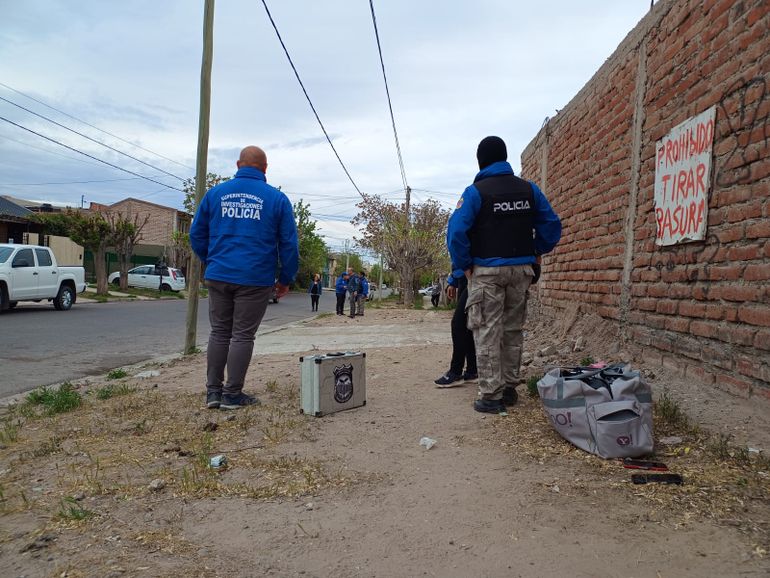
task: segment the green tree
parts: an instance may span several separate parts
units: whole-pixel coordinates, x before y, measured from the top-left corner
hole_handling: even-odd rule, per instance
[[[316,231],[317,222],[312,219],[309,206],[300,199],[293,207],[293,211],[297,226],[299,245],[299,268],[295,284],[299,287],[308,287],[315,273],[320,273],[326,265],[328,249],[324,241]]]
[[[97,294],[106,295],[108,291],[106,260],[106,249],[114,243],[114,231],[110,223],[100,213],[82,213],[68,209],[67,211],[56,214],[40,215],[37,219],[45,224],[46,233],[70,237],[75,242],[93,253],[95,274],[97,283]]]
[[[189,215],[194,215],[196,210],[195,196],[196,178],[192,177],[183,181],[183,189],[185,196],[183,202],[184,209]],[[212,173],[207,173],[206,178],[206,192],[215,186],[230,179],[231,178]]]

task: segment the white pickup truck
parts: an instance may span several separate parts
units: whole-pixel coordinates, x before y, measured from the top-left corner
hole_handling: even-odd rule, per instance
[[[19,301],[52,301],[56,310],[69,310],[76,300],[77,294],[86,290],[84,267],[72,266],[59,266],[53,253],[48,247],[11,244],[0,244],[0,312],[15,307]]]

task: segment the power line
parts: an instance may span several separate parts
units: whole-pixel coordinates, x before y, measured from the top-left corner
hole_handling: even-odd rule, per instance
[[[186,180],[180,177],[135,157],[118,149],[113,147],[73,129],[56,121],[5,98],[0,95],[0,100],[8,103],[64,129],[85,138],[90,141],[100,145],[160,172],[182,181]]]
[[[183,190],[169,185],[118,166],[103,160],[46,136],[33,130],[16,123],[4,117],[0,116],[0,120],[4,121],[8,123],[63,147],[97,161],[111,167],[143,179],[180,192],[184,192]]]
[[[373,4],[373,0],[370,0],[370,5],[372,20],[374,28],[378,50],[386,92],[394,136],[401,176],[405,192],[408,188],[408,185],[398,137],[391,99],[389,92],[380,40],[377,26],[375,12]]]
[[[93,180],[69,181],[34,183],[0,183],[0,186],[12,186],[16,187],[23,186],[36,186],[59,185],[81,184],[98,183],[115,182],[120,181],[137,180],[143,177],[130,177],[126,178],[115,179]]]
[[[99,166],[98,164],[88,160],[73,157],[54,151],[46,149],[8,137],[4,135],[0,135],[0,137],[16,143],[25,146],[50,154],[62,157],[69,160],[78,162],[94,166]]]
[[[193,167],[188,166],[151,150],[144,148],[105,130],[100,128],[50,105],[12,87],[0,82],[0,86],[27,98],[61,114],[123,142],[141,150],[188,169],[193,169]]]
[[[266,3],[266,0],[262,0],[263,5],[274,30],[300,86],[328,142],[341,166],[351,183],[358,193],[363,197],[363,194],[354,181],[344,164],[332,142],[314,106],[291,58]]]

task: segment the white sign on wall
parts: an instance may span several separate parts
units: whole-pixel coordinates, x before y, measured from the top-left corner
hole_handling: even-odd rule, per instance
[[[711,165],[716,107],[715,106],[687,120],[674,128],[657,143],[654,191],[655,215],[657,226],[656,245],[668,245],[704,239],[707,225],[708,197],[711,178]]]

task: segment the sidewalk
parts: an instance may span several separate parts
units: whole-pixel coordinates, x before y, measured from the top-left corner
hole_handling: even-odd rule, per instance
[[[235,412],[207,411],[203,406],[205,354],[146,366],[158,375],[113,381],[91,379],[87,406],[71,413],[22,423],[18,440],[0,451],[0,480],[6,501],[0,528],[0,561],[11,575],[158,576],[442,576],[645,576],[767,575],[770,539],[767,473],[742,468],[728,459],[710,461],[699,441],[682,432],[682,444],[661,447],[657,455],[688,481],[682,487],[631,486],[627,469],[573,448],[553,433],[536,401],[524,394],[506,418],[473,412],[474,385],[438,391],[431,383],[449,367],[449,311],[367,310],[364,318],[327,316],[259,334],[245,389],[258,394],[264,405]],[[367,406],[318,419],[298,414],[299,355],[339,350],[364,350],[367,354]],[[527,372],[534,376],[555,359],[609,356],[615,342],[595,317],[549,320],[533,309],[527,337]],[[750,435],[765,427],[767,411],[736,403],[718,426]],[[666,386],[690,413],[702,400],[653,369],[656,394]],[[207,467],[208,456],[226,454],[229,467],[218,472]],[[122,385],[135,391],[100,400],[102,389]],[[66,503],[94,514],[80,521],[67,514]],[[438,441],[429,451],[418,444],[424,435]],[[707,406],[728,403],[709,392]],[[572,351],[581,334],[582,350]]]

